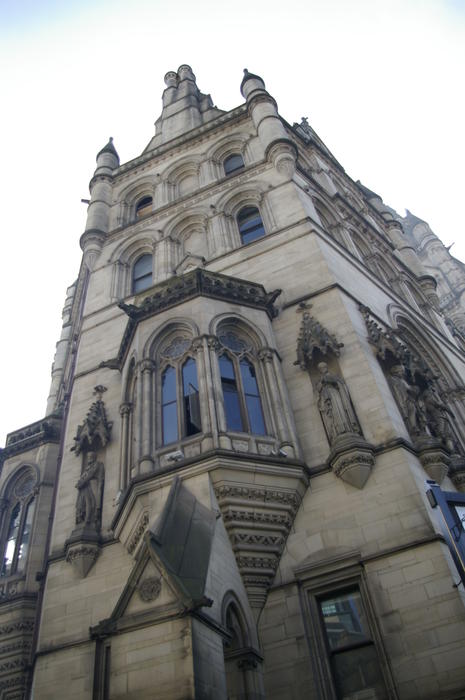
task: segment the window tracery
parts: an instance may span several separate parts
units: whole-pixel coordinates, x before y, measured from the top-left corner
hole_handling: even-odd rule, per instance
[[[35,507],[36,475],[29,467],[19,473],[10,483],[4,503],[2,534],[1,538],[2,560],[0,572],[0,576],[4,577],[24,572],[30,546]]]

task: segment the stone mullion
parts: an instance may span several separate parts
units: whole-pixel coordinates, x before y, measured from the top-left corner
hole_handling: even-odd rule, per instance
[[[147,473],[153,470],[153,458],[152,454],[153,448],[152,419],[153,398],[152,385],[154,367],[154,363],[151,359],[146,359],[141,362],[142,389],[140,402],[142,415],[141,418],[142,429],[141,440],[141,454],[139,460],[139,473]]]
[[[211,336],[208,340],[209,358],[213,383],[212,384],[212,392],[213,398],[216,408],[217,425],[219,433],[225,432],[227,431],[224,404],[224,400],[221,385],[221,377],[219,368],[218,357],[219,341],[215,338]]]
[[[119,490],[124,491],[127,485],[129,453],[128,439],[129,435],[129,420],[131,412],[131,404],[127,403],[123,403],[120,407],[121,423],[121,433],[120,456]]]
[[[198,343],[196,349],[199,360],[198,364],[202,374],[202,380],[200,384],[205,389],[200,394],[202,417],[205,414],[207,420],[205,425],[202,425],[202,433],[211,433],[212,437],[213,447],[217,448],[219,444],[218,437],[218,428],[216,407],[214,393],[214,384],[212,374],[212,365],[210,355],[210,344],[217,342],[214,337],[204,336],[198,339]]]
[[[283,416],[285,423],[284,433],[285,437],[284,441],[289,441],[293,444],[297,457],[300,451],[298,439],[294,424],[292,408],[289,401],[286,387],[283,380],[280,361],[275,351],[273,353],[273,372],[276,383],[277,392],[282,410],[279,414]]]
[[[276,380],[273,369],[273,357],[274,353],[272,349],[263,347],[260,351],[258,356],[265,375],[265,389],[268,407],[269,407],[268,413],[272,423],[273,434],[279,438],[280,442],[286,441],[287,437],[287,433],[283,415],[283,408],[280,395],[277,389]]]

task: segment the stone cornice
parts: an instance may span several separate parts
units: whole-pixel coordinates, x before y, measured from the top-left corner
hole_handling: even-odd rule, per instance
[[[60,438],[61,426],[61,419],[55,416],[48,416],[48,417],[24,427],[7,435],[6,444],[5,448],[0,449],[0,467],[7,458],[8,458],[39,446],[45,443],[58,443]]]
[[[138,305],[119,302],[118,306],[130,317],[123,335],[117,357],[104,366],[121,367],[124,360],[138,323],[167,309],[174,307],[198,296],[202,296],[263,310],[272,319],[278,314],[274,302],[282,290],[276,290],[268,294],[262,285],[198,268],[180,277],[173,277],[151,288],[150,293]]]

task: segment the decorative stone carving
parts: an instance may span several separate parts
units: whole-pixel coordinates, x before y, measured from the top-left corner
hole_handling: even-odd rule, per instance
[[[105,407],[101,397],[106,390],[101,384],[93,388],[97,399],[91,406],[82,425],[78,427],[74,445],[71,449],[77,456],[82,454],[81,473],[75,486],[78,491],[76,502],[75,527],[66,544],[66,559],[81,577],[85,577],[99,555],[99,547],[104,480],[104,463],[98,459],[98,451],[104,449],[110,440],[112,423],[107,421]]]
[[[97,397],[97,401],[94,402],[88,412],[82,425],[78,426],[76,437],[74,438],[75,444],[71,449],[75,452],[77,456],[84,452],[96,452],[106,446],[110,439],[111,433],[112,423],[107,421],[105,409],[101,396],[107,389],[101,385],[97,385],[94,390],[94,393]]]
[[[419,396],[420,392],[419,388],[410,384],[406,378],[406,371],[404,366],[399,363],[391,367],[389,374],[389,379],[393,394],[410,435],[415,436],[424,433],[426,422],[423,407],[419,401]]]
[[[360,489],[364,486],[374,465],[374,449],[364,438],[346,383],[342,377],[330,371],[326,362],[319,362],[317,368],[320,376],[316,384],[316,393],[318,397],[318,406],[330,447],[328,462],[336,476],[353,486]],[[310,377],[318,358],[329,356],[336,358],[340,356],[340,348],[344,346],[309,314],[310,305],[302,303],[299,310],[304,312],[297,344],[297,360],[294,364],[299,365],[302,370],[309,371]]]
[[[375,463],[373,447],[361,437],[353,436],[341,436],[335,443],[330,453],[329,462],[332,469],[336,476],[340,478],[345,482],[359,489],[363,488],[370,475]]]
[[[100,528],[101,510],[101,506],[103,493],[104,475],[104,470],[103,463],[97,460],[97,456],[95,452],[90,452],[88,455],[87,464],[75,486],[78,490],[78,495],[76,505],[76,524],[94,527],[97,532]]]
[[[332,354],[337,357],[340,355],[340,348],[343,347],[343,343],[339,343],[336,338],[332,335],[314,318],[310,314],[311,305],[300,303],[298,310],[303,313],[300,331],[297,343],[297,360],[294,364],[299,366],[304,370],[308,369],[315,361],[316,354],[325,357]]]
[[[430,478],[440,484],[448,473],[449,467],[451,460],[450,455],[446,449],[441,445],[440,441],[427,436],[422,436],[416,442],[416,446],[419,450],[419,455],[420,461],[424,469]]]
[[[151,602],[156,599],[160,595],[161,589],[161,579],[157,577],[150,577],[144,579],[138,584],[137,589],[140,599],[144,602]]]
[[[361,435],[361,429],[354,411],[352,403],[346,384],[342,378],[330,372],[326,363],[322,362],[317,365],[321,376],[317,386],[318,400],[318,405],[330,444],[333,444],[336,439],[341,435],[352,434]]]
[[[147,527],[149,520],[149,513],[145,511],[137,524],[134,532],[129,540],[127,547],[129,553],[132,554],[135,550],[145,531]]]
[[[71,564],[80,578],[86,577],[89,571],[95,562],[99,555],[99,547],[97,543],[91,543],[89,542],[85,544],[72,544],[67,547],[66,557],[66,561]]]
[[[248,484],[222,482],[215,485],[215,492],[241,575],[252,607],[258,613],[264,605],[269,588],[273,581],[286,540],[302,498],[306,483],[296,477],[295,471],[291,478],[284,467],[279,477],[280,483],[277,488],[254,487]],[[281,485],[283,478],[288,478],[290,488],[284,489]]]
[[[445,383],[422,358],[412,351],[405,340],[390,329],[384,330],[374,320],[368,307],[360,307],[367,327],[370,342],[376,349],[376,354],[387,375],[392,391],[408,432],[418,452],[419,458],[425,470],[431,478],[440,483],[448,472],[449,464],[455,464],[454,477],[459,483],[463,463],[462,449],[453,427],[454,415],[448,404],[449,398],[458,398],[462,395],[461,387],[448,388]]]

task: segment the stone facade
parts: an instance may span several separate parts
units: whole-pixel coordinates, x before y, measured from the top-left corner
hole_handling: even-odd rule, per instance
[[[465,361],[464,270],[423,221],[397,215],[378,195],[350,179],[305,119],[291,127],[280,115],[261,78],[246,71],[240,88],[246,103],[225,113],[199,90],[189,65],[166,74],[162,111],[153,137],[141,156],[121,166],[112,138],[97,156],[86,227],[80,241],[84,256],[77,280],[68,290],[45,419],[9,435],[2,453],[1,492],[3,565],[0,580],[0,698],[69,699],[245,700],[394,699],[456,700],[465,697],[465,617],[463,576],[426,480],[457,496],[465,489]],[[460,548],[465,530],[458,519],[455,538]]]

